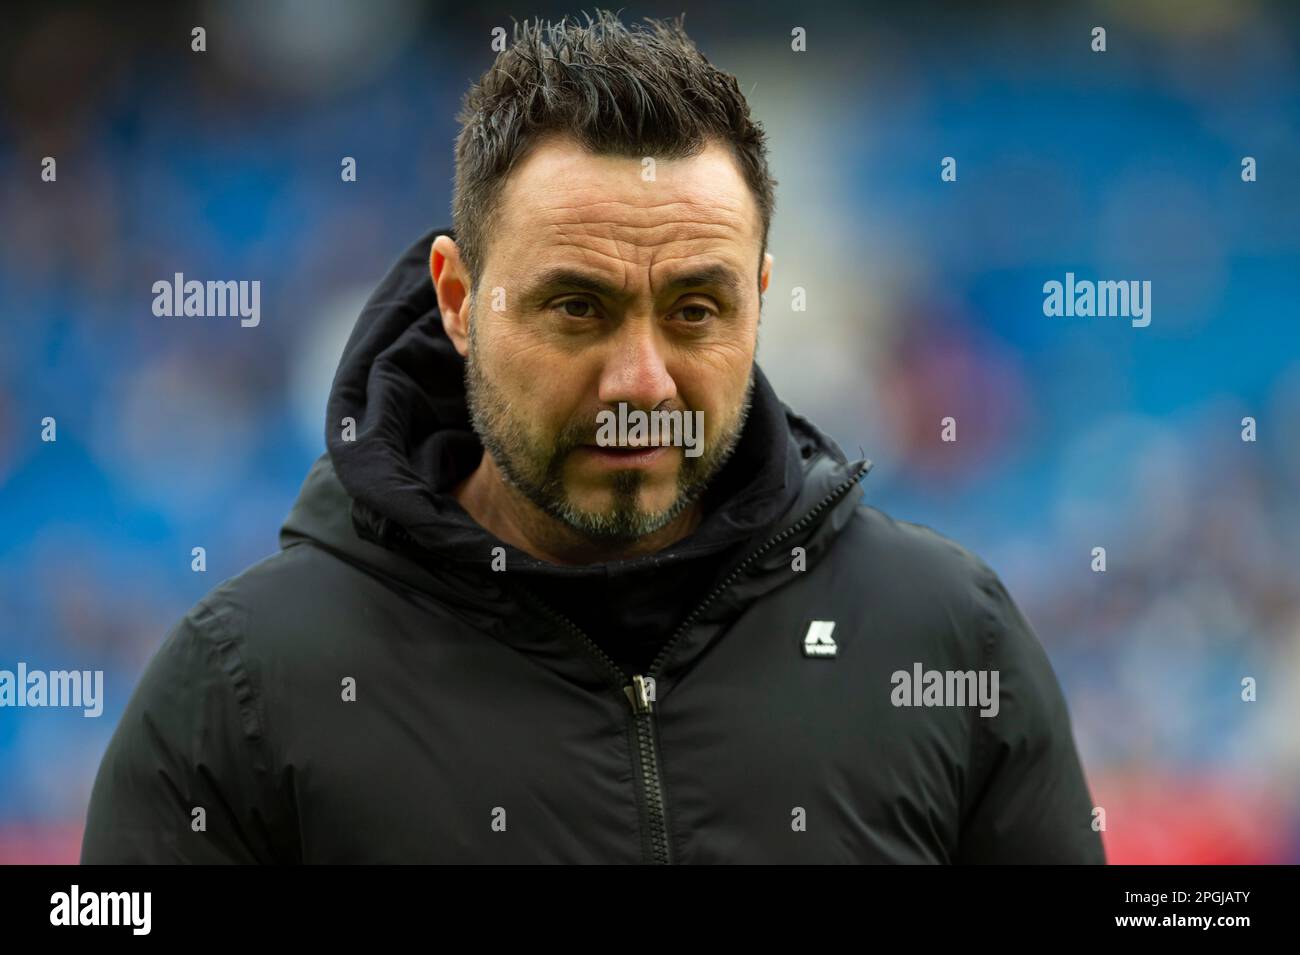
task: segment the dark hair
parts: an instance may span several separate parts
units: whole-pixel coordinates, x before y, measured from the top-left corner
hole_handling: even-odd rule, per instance
[[[711,65],[684,31],[683,16],[671,21],[644,18],[648,27],[626,26],[611,12],[597,9],[582,25],[565,17],[558,22],[515,22],[513,42],[465,96],[457,142],[453,218],[458,247],[475,286],[480,279],[502,189],[509,172],[539,138],[556,133],[574,137],[593,153],[682,159],[696,154],[713,139],[730,147],[757,202],[762,228],[761,254],[766,251],[776,183],[769,172],[763,128],[753,119],[735,77]]]

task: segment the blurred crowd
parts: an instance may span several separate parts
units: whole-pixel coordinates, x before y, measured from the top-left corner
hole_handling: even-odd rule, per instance
[[[1187,2],[1045,8],[1036,4],[850,5],[644,8],[623,16],[686,14],[686,26],[712,61],[736,74],[769,135],[778,194],[759,360],[785,401],[876,467],[864,482],[868,503],[938,530],[981,554],[1000,574],[1042,641],[1064,686],[1111,862],[1300,862],[1300,175],[1300,9],[1285,4]],[[367,294],[399,252],[429,226],[448,225],[455,115],[467,84],[490,64],[492,28],[577,8],[451,10],[410,0],[359,3],[247,2],[136,8],[70,4],[9,14],[0,57],[0,667],[104,669],[106,712],[0,710],[0,862],[75,861],[93,772],[133,685],[166,631],[204,592],[269,553],[308,466],[323,449],[324,400],[338,355]],[[173,276],[261,281],[261,323],[154,317],[151,284]],[[1152,281],[1152,322],[1044,316],[1042,284],[1065,275]],[[790,50],[792,27],[807,29],[807,51]],[[207,572],[191,571],[193,546],[207,550]],[[344,156],[357,159],[357,182],[340,179]],[[1257,159],[1257,182],[1241,181],[1244,156]],[[40,441],[44,417],[57,420],[57,442]],[[1106,52],[1090,49],[1095,25],[1107,29]],[[940,180],[942,158],[955,158],[956,181]],[[45,156],[57,159],[57,180],[40,179]],[[954,418],[958,440],[942,441],[940,421]],[[206,28],[206,51],[190,48],[197,25]],[[1241,440],[1245,417],[1256,421],[1256,441]]]

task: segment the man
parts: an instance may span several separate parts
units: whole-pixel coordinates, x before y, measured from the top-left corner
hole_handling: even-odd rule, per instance
[[[1060,687],[1036,638],[993,571],[966,550],[925,528],[894,520],[861,501],[867,469],[778,400],[755,361],[761,300],[774,266],[766,248],[773,193],[762,135],[732,77],[707,64],[677,23],[632,30],[604,12],[593,23],[526,24],[467,98],[458,145],[453,228],[435,230],[414,243],[373,295],[346,346],[327,405],[326,444],[281,532],[282,551],[216,588],[182,619],[149,665],[109,746],[92,795],[82,861],[309,862],[1104,862]],[[609,426],[608,412],[678,414],[657,440]]]

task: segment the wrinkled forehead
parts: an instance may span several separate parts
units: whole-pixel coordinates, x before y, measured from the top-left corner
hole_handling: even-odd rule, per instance
[[[500,196],[489,268],[521,276],[543,270],[575,266],[602,271],[613,279],[628,282],[655,280],[656,275],[721,262],[745,276],[756,269],[762,233],[757,204],[728,148],[712,143],[695,156],[672,160],[591,154],[572,140],[554,140],[535,147],[508,179]]]

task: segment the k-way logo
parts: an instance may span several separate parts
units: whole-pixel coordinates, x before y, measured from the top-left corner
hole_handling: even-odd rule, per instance
[[[833,657],[837,655],[838,648],[832,636],[835,625],[834,621],[813,620],[810,624],[803,641],[803,654],[808,657]]]
[[[81,893],[78,885],[72,884],[70,893],[59,892],[51,896],[50,924],[56,926],[131,926],[135,935],[148,935],[151,928],[151,892],[95,892]]]

